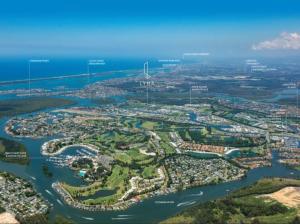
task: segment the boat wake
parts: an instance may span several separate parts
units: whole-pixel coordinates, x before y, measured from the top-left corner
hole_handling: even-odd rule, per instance
[[[197,202],[195,201],[185,201],[187,202],[182,202],[178,204],[177,203],[177,207],[185,206],[189,206],[194,204]]]
[[[191,194],[187,196],[199,196],[197,197],[202,196],[203,196],[204,193],[201,191],[197,194]]]
[[[176,202],[172,201],[155,201],[155,204],[173,204]]]
[[[63,204],[59,199],[55,200],[61,205],[63,206]]]
[[[54,195],[48,190],[45,190],[45,192],[52,196]]]
[[[118,215],[118,217],[132,217],[134,215],[126,214],[120,214],[122,215]]]
[[[112,217],[112,220],[127,220],[131,218],[132,217]]]
[[[92,221],[93,219],[94,221],[94,218],[88,217],[82,217],[83,219]]]
[[[36,178],[32,176],[29,176],[31,179],[36,180]]]

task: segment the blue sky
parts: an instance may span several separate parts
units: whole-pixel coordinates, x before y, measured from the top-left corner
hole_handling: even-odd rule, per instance
[[[32,0],[21,1],[11,0],[0,3],[0,55],[9,56],[29,55],[31,56],[40,55],[89,56],[95,55],[100,56],[110,56],[177,57],[186,52],[208,52],[216,56],[239,56],[255,54],[298,54],[298,47],[283,49],[289,46],[289,35],[281,36],[283,32],[300,34],[300,2],[296,0],[258,0],[246,1],[236,0],[218,1],[186,0],[182,1],[174,0],[47,0],[40,1]],[[293,35],[292,45],[298,45],[298,36]]]

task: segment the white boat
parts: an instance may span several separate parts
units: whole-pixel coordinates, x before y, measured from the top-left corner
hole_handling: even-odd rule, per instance
[[[36,178],[32,176],[29,176],[31,179],[36,180]]]

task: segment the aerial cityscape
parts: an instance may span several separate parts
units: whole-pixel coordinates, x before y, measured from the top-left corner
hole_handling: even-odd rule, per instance
[[[62,2],[57,0],[40,2],[35,0],[23,2],[13,0],[2,4],[0,10],[0,224],[160,224],[300,224],[300,110],[299,100],[300,78],[300,4],[292,0],[264,1],[168,1],[119,1],[83,0]]]

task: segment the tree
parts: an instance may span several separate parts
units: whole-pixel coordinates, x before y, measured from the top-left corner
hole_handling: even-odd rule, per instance
[[[75,223],[71,220],[64,217],[60,215],[58,215],[55,217],[54,224],[73,224]]]
[[[291,224],[300,224],[300,217],[298,216],[296,216],[294,220],[293,220]]]
[[[260,224],[260,221],[259,220],[255,218],[251,223],[252,224]]]

